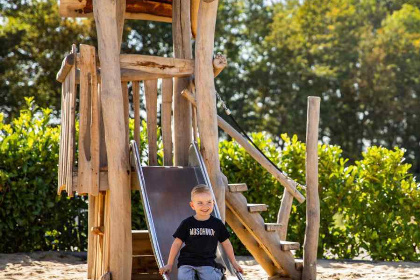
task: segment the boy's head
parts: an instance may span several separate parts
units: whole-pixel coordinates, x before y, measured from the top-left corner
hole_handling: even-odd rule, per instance
[[[194,187],[191,192],[191,200],[190,205],[193,210],[195,210],[197,215],[200,216],[207,216],[211,214],[213,210],[214,206],[214,202],[211,190],[208,186],[201,184]]]

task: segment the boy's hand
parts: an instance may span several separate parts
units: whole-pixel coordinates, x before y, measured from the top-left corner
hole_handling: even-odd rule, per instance
[[[235,262],[235,263],[232,264],[235,270],[241,273],[243,273],[243,270],[239,264]]]
[[[172,265],[168,264],[163,267],[159,269],[159,273],[162,275],[168,273],[170,273],[172,270]]]

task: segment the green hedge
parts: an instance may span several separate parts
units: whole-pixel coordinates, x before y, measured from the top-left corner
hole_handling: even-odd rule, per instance
[[[413,175],[409,173],[410,165],[403,163],[404,150],[398,149],[390,150],[380,147],[372,147],[362,154],[361,160],[351,164],[343,157],[340,147],[331,145],[319,145],[319,190],[321,202],[321,221],[319,245],[319,256],[346,258],[353,258],[363,250],[377,260],[418,260],[420,239],[419,225],[420,213],[420,191]],[[50,110],[37,108],[32,99],[27,99],[27,108],[9,124],[4,124],[0,113],[0,240],[0,253],[40,250],[86,250],[87,216],[87,204],[83,197],[56,196],[59,127],[50,125]],[[219,146],[222,169],[231,183],[247,183],[249,190],[245,194],[249,202],[269,204],[269,211],[262,214],[267,222],[275,222],[283,190],[278,182],[233,141],[222,141]],[[305,185],[305,145],[294,136],[282,135],[282,148],[277,148],[266,135],[260,133],[251,135],[257,144],[285,172],[300,183]],[[303,242],[305,227],[305,204],[299,204],[294,201],[288,232],[288,240]],[[132,221],[134,229],[145,229],[145,222],[138,192],[132,192]],[[146,123],[142,123],[141,146],[143,164],[147,158],[146,135]],[[246,250],[234,235],[232,240],[237,254],[247,254]],[[158,162],[162,162],[162,145],[159,132],[159,147]]]

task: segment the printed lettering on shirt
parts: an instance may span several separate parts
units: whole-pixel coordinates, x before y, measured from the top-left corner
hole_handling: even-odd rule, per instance
[[[205,236],[214,236],[215,234],[215,230],[207,228],[191,228],[190,231],[190,236],[196,236],[194,235]]]

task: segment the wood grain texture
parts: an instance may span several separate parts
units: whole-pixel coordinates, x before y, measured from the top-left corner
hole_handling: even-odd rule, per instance
[[[134,120],[134,140],[135,140],[138,147],[142,147],[140,145],[140,87],[139,82],[135,81],[133,81],[133,86],[132,84],[133,90],[133,100]]]
[[[320,98],[311,96],[308,100],[307,127],[306,146],[306,181],[307,187],[306,224],[304,246],[302,279],[307,280],[316,279],[316,273],[317,253],[320,222],[320,207],[318,189],[318,132],[320,108]]]
[[[148,146],[149,166],[157,166],[157,80],[150,80],[145,82],[145,93],[146,101],[147,123]]]
[[[109,209],[110,221],[109,232],[109,269],[114,280],[121,280],[130,279],[131,275],[132,259],[131,214],[131,192],[129,184],[130,169],[129,162],[129,152],[125,137],[115,137],[115,135],[125,135],[124,110],[122,94],[120,68],[119,62],[120,46],[121,38],[122,34],[118,32],[117,26],[121,18],[117,18],[117,7],[122,4],[117,0],[94,0],[93,5],[94,14],[98,38],[99,56],[101,64],[101,68],[106,70],[101,72],[101,102],[104,120],[107,155],[108,163],[108,176],[110,188]]]
[[[288,224],[290,216],[292,206],[293,202],[293,196],[289,193],[287,189],[284,189],[283,195],[278,213],[277,218],[277,223],[284,225],[281,230],[278,231],[278,233],[280,240],[286,240],[287,234]]]
[[[173,86],[173,82],[172,78],[168,79],[162,79],[162,105],[161,120],[162,134],[162,138],[164,153],[164,166],[173,166],[172,147],[173,143],[172,142],[172,106]]]

